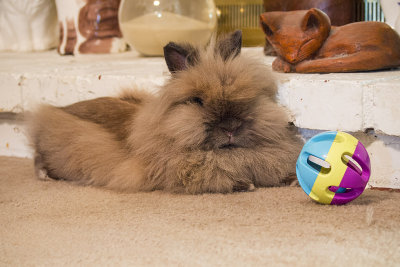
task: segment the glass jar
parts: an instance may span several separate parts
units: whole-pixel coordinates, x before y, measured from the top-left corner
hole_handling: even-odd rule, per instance
[[[123,37],[127,43],[143,55],[152,56],[158,56],[163,55],[163,48],[169,41],[178,42],[188,42],[200,45],[206,45],[215,29],[217,23],[215,3],[211,0],[198,0],[194,1],[188,0],[122,0],[119,11],[119,22]]]

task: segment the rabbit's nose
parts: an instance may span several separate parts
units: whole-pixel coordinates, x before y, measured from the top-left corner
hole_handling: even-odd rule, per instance
[[[224,123],[221,123],[220,127],[223,132],[231,139],[234,135],[236,135],[239,129],[241,128],[242,124],[240,121],[236,120],[231,120],[233,121],[228,121]]]
[[[228,131],[224,130],[225,134],[230,138],[232,138],[234,134],[233,132]]]
[[[222,130],[226,135],[228,137],[228,141],[229,143],[233,143],[234,139],[235,132],[233,131],[228,130],[226,129],[222,129]]]

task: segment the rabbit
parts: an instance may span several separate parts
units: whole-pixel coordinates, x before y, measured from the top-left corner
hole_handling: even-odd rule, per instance
[[[164,48],[164,56],[171,76],[155,95],[138,89],[125,91],[118,97],[105,97],[80,102],[64,107],[42,105],[29,116],[29,131],[35,152],[35,165],[37,176],[42,179],[50,178],[71,181],[83,185],[97,186],[124,192],[163,190],[172,193],[194,194],[211,193],[227,193],[252,190],[256,188],[285,185],[294,177],[296,160],[302,146],[302,141],[288,123],[286,111],[275,102],[276,86],[268,67],[257,60],[240,55],[242,36],[240,30],[212,42],[205,48],[198,48],[189,44],[168,43]]]

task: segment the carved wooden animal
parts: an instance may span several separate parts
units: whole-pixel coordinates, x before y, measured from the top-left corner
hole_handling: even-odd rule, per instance
[[[315,8],[308,10],[281,12],[267,12],[260,15],[261,25],[266,37],[279,55],[273,63],[273,69],[277,71],[286,72],[315,73],[346,72],[366,71],[393,68],[400,66],[400,35],[386,24],[379,22],[357,22],[338,27],[331,27],[329,16],[320,10]]]
[[[356,10],[358,5],[362,4],[363,0],[264,0],[264,8],[265,12],[280,11],[284,11],[307,10],[313,8],[317,8],[321,10],[326,13],[329,17],[332,25],[339,26],[350,23],[354,22],[358,19],[356,15],[357,14]]]
[[[331,21],[331,25],[337,26],[341,26],[350,23],[355,22],[360,19],[357,15],[358,9],[362,9],[363,0],[264,0],[264,12],[280,11],[284,11],[307,10],[313,8],[317,8],[321,10],[326,13],[329,17]],[[266,40],[264,50],[265,55],[272,55],[277,56],[273,48],[267,39]]]

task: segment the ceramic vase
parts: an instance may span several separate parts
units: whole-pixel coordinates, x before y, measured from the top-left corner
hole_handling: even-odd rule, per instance
[[[0,50],[13,51],[36,51],[49,49],[55,47],[57,44],[57,15],[54,0],[0,0]]]
[[[380,4],[382,8],[385,18],[385,22],[395,29],[399,34],[400,32],[400,1],[398,0],[380,0]]]
[[[60,39],[58,49],[59,53],[63,55],[72,54],[103,53],[112,53],[121,52],[126,50],[126,44],[122,38],[118,23],[118,11],[120,0],[56,0],[56,4],[59,23]]]

